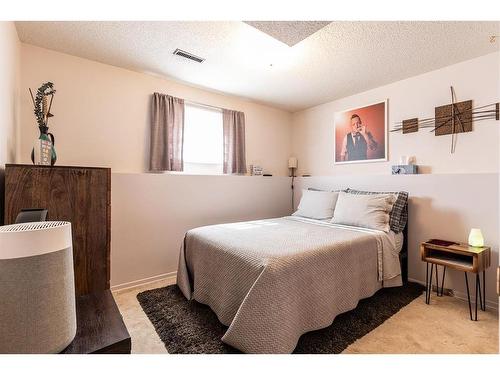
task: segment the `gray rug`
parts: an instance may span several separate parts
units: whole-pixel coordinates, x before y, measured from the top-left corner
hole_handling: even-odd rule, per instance
[[[210,354],[239,353],[239,351],[223,343],[221,339],[227,328],[219,322],[215,314],[208,306],[192,301],[187,301],[177,286],[173,285],[167,287],[150,290],[138,294],[137,298],[143,309],[149,318],[169,353],[196,354]],[[300,338],[294,353],[310,353],[335,354],[340,353],[352,343],[367,334],[416,298],[421,295],[424,289],[421,285],[414,283],[409,283],[401,287],[381,289],[374,296],[360,301],[357,307],[353,310],[337,316],[329,327],[319,330],[306,333]]]

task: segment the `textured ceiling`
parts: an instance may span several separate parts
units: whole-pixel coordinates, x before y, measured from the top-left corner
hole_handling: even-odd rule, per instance
[[[499,22],[332,22],[293,47],[288,46],[243,22],[16,22],[19,38],[24,42],[132,70],[157,74],[200,87],[236,95],[291,111],[296,111],[469,59],[498,50],[499,42],[490,43],[490,35],[500,35]],[[171,54],[177,47],[207,59],[201,64]]]
[[[280,41],[291,47],[313,34],[330,23],[330,21],[255,21],[246,21],[244,22]]]

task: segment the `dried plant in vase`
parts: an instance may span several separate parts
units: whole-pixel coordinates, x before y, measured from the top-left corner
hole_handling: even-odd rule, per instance
[[[56,91],[53,87],[53,82],[47,82],[40,86],[37,91],[35,98],[30,88],[29,90],[34,107],[34,112],[40,133],[39,137],[35,142],[31,154],[31,159],[34,164],[39,165],[54,165],[57,159],[55,148],[55,139],[52,133],[48,132],[49,128],[48,127],[49,120],[53,115],[51,109],[54,95]]]

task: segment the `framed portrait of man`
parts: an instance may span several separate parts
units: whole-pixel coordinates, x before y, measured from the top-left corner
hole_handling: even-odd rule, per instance
[[[387,100],[383,101],[361,107],[354,108],[335,113],[334,130],[334,164],[340,164],[387,161],[387,139],[388,135],[387,120]]]

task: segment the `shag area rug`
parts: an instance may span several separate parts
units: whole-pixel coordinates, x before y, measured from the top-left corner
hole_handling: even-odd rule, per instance
[[[194,301],[188,301],[176,285],[145,291],[137,295],[137,299],[150,320],[169,353],[176,354],[223,354],[240,352],[220,340],[228,327],[221,324],[212,310],[207,306]],[[371,297],[360,301],[355,309],[337,316],[331,325],[322,329],[306,333],[300,337],[294,353],[321,354],[335,354],[340,353],[351,344],[374,329],[420,295],[424,289],[421,285],[414,283],[409,283],[401,287],[381,289]]]

